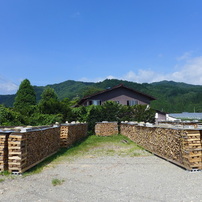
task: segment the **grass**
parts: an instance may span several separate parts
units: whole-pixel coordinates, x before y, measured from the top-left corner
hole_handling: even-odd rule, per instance
[[[124,156],[132,156],[130,157],[138,156],[142,156],[149,155],[144,149],[140,147],[136,144],[126,137],[121,135],[116,135],[105,137],[101,137],[93,135],[91,135],[81,142],[78,143],[67,149],[68,148],[63,148],[56,154],[48,158],[41,163],[31,169],[23,174],[23,176],[26,176],[32,174],[40,173],[45,167],[49,166],[49,167],[62,162],[63,161],[72,161],[76,159],[77,158],[94,158],[100,156],[111,156],[115,155]]]
[[[121,135],[116,135],[105,137],[101,137],[93,135],[89,136],[86,140],[75,146],[69,149],[59,158],[55,161],[60,161],[63,159],[73,160],[76,158],[89,156],[90,155],[96,157],[96,156],[115,155],[125,156],[126,155],[133,156],[137,156],[139,152],[144,150],[126,137]]]
[[[54,186],[61,185],[64,181],[65,180],[56,179],[56,178],[52,180],[52,185]]]
[[[0,183],[4,181],[6,179],[0,179]]]
[[[2,171],[1,173],[0,171],[0,175],[3,176],[9,176],[11,173],[8,171]]]

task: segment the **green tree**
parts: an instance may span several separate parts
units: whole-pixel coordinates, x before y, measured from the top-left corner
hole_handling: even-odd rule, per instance
[[[5,126],[9,126],[24,125],[25,123],[23,116],[18,112],[16,112],[11,109],[4,107],[6,106],[0,105],[0,125]]]
[[[101,107],[101,116],[103,121],[119,121],[120,119],[119,115],[121,107],[121,105],[116,102],[112,101],[108,101],[104,103]]]
[[[151,122],[151,123],[155,122],[155,110],[151,109],[152,108],[147,108],[147,106],[145,105],[135,105],[132,107],[133,111],[132,120],[140,122]]]
[[[38,105],[40,113],[47,114],[57,114],[61,112],[61,105],[57,95],[53,88],[49,87],[45,88],[41,95],[42,99],[40,101]]]
[[[41,98],[42,96],[42,100],[47,101],[49,101],[51,99],[58,100],[58,97],[54,89],[50,87],[47,87],[47,89],[46,87],[42,93]]]
[[[19,112],[24,115],[31,115],[29,114],[33,113],[34,107],[32,106],[36,105],[36,95],[33,87],[28,79],[26,79],[22,81],[20,85],[15,98],[14,107],[15,111]]]

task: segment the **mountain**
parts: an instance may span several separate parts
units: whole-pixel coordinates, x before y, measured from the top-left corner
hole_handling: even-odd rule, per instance
[[[133,88],[137,90],[150,95],[158,99],[152,102],[151,107],[159,110],[171,113],[182,112],[186,111],[187,112],[191,112],[195,111],[198,112],[202,112],[202,85],[194,85],[183,83],[171,81],[167,81],[155,82],[150,84],[146,83],[141,84],[133,82],[121,80],[113,79],[107,79],[103,81],[95,83],[91,82],[84,82],[78,81],[68,80],[64,82],[56,84],[48,85],[56,91],[60,100],[67,98],[72,99],[76,97],[82,98],[86,92],[92,89],[102,90],[122,83],[123,84],[128,87]],[[7,106],[12,106],[14,99],[15,95],[0,95],[0,104],[4,104]],[[37,101],[40,101],[40,96],[46,86],[34,86],[35,91],[37,96]]]

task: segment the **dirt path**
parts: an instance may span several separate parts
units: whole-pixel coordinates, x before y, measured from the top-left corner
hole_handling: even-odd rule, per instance
[[[86,156],[85,158],[79,158],[71,162],[65,161],[55,164],[53,163],[46,167],[42,173],[29,176],[26,177],[20,176],[15,177],[15,179],[7,179],[3,182],[0,183],[0,201],[14,201],[39,201],[43,202],[56,201],[78,201],[89,202],[102,201],[106,202],[127,201],[178,201],[202,201],[202,172],[196,172],[192,173],[184,170],[166,161],[154,156],[136,157],[121,157],[117,156],[95,157],[96,158]],[[63,181],[61,185],[53,186],[52,181],[53,179],[57,179]]]

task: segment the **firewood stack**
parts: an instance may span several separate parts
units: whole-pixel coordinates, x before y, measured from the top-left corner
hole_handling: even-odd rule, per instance
[[[7,133],[3,132],[1,133],[0,134],[0,170],[1,172],[7,170],[8,168],[8,137],[10,133]]]
[[[96,123],[95,128],[95,134],[98,136],[109,136],[118,134],[118,123],[116,122],[112,122],[102,121],[104,122]]]
[[[61,125],[60,134],[60,146],[63,147],[68,147],[84,138],[85,137],[87,136],[88,126],[86,123],[71,123],[67,124],[63,124]]]
[[[58,151],[60,147],[60,134],[59,132],[60,128],[58,127],[54,127],[50,128],[45,128],[32,131],[31,129],[26,132],[17,133],[13,133],[9,136],[8,143],[8,168],[10,172],[15,173],[22,173],[42,161],[46,158],[52,155]]]
[[[143,147],[147,150],[170,161],[183,167],[189,170],[197,169],[202,170],[202,151],[201,135],[200,130],[180,129],[169,128],[151,127],[140,126],[138,125],[126,123],[121,123],[120,130],[122,135],[124,135],[128,137],[139,145]]]
[[[26,143],[27,135],[26,133],[13,133],[9,136],[8,143],[8,168],[9,172],[14,173],[23,173],[26,167],[27,151],[27,147]]]
[[[197,169],[201,170],[202,168],[202,144],[201,135],[202,131],[200,130],[186,130],[184,135],[183,150],[184,164],[190,169]]]

